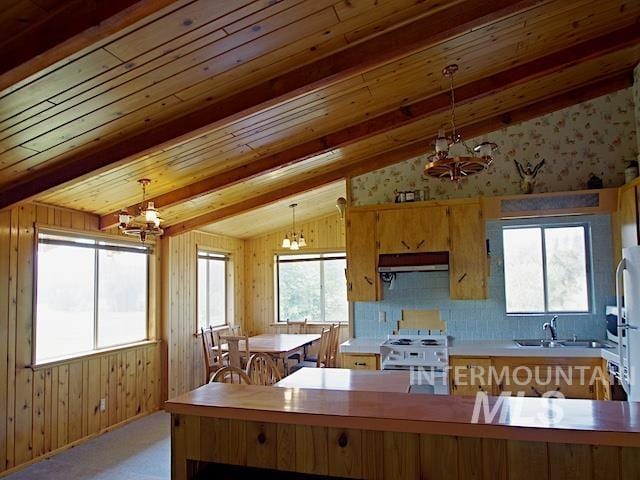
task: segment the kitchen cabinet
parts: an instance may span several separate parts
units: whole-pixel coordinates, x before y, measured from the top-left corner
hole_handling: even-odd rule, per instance
[[[415,253],[449,251],[449,212],[448,207],[441,206],[421,207],[389,209],[379,211],[377,218],[378,252],[384,254]]]
[[[342,363],[340,367],[350,369],[380,370],[380,354],[346,354],[342,354]]]
[[[466,300],[479,299],[487,299],[486,281],[487,277],[487,258],[484,221],[480,204],[464,204],[451,206],[450,225],[451,242],[449,278],[450,282],[450,299]]]
[[[458,396],[474,396],[479,390],[494,396],[508,391],[512,396],[542,397],[546,392],[559,392],[567,398],[580,399],[605,399],[600,386],[599,378],[593,381],[594,368],[601,367],[601,360],[597,358],[559,358],[537,357],[473,357],[451,356],[450,360],[451,370],[450,378],[451,394]]]
[[[492,359],[487,357],[450,357],[450,365],[451,369],[450,380],[450,391],[452,395],[463,396],[474,396],[479,392],[484,392],[490,395],[494,395],[496,390],[491,374]]]
[[[632,186],[628,186],[620,189],[619,198],[619,218],[621,233],[621,244],[622,248],[638,245],[638,207],[636,197],[636,187]]]
[[[375,301],[379,299],[379,276],[377,272],[376,235],[376,213],[372,211],[349,211],[347,217],[347,229],[346,234],[347,256],[347,297],[349,301]]]

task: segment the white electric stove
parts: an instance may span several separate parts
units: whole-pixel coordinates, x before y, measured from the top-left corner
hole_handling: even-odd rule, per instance
[[[449,394],[448,375],[449,356],[448,351],[448,339],[446,335],[392,335],[381,345],[381,369],[386,370],[411,370],[411,392],[444,395]]]

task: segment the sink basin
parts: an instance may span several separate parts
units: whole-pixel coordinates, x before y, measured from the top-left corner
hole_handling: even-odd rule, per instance
[[[598,340],[593,340],[589,339],[585,340],[555,340],[527,339],[516,339],[515,342],[519,347],[531,347],[554,348],[566,347],[593,348],[614,348]]]
[[[562,342],[550,340],[532,339],[518,339],[514,341],[518,346],[523,347],[534,347],[553,348],[557,348],[565,346],[562,343]]]

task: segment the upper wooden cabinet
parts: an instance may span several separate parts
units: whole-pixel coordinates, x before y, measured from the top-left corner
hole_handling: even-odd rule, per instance
[[[349,301],[375,301],[379,299],[379,276],[377,272],[376,229],[376,213],[372,211],[350,211],[347,215],[346,244],[347,248],[347,297]]]
[[[404,208],[381,210],[378,214],[378,253],[385,254],[449,251],[449,221],[448,208],[440,206],[429,207]]]
[[[450,268],[449,278],[450,282],[450,298],[455,299],[487,299],[486,281],[487,275],[487,259],[484,222],[481,208],[479,204],[464,204],[451,206],[450,225],[451,235]]]
[[[621,188],[619,195],[619,218],[621,233],[621,244],[622,248],[638,245],[638,209],[636,195],[636,187],[631,186]]]

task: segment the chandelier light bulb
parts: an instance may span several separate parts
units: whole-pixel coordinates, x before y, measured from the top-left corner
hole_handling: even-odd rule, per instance
[[[296,251],[294,250],[299,250],[299,243],[295,240],[294,239],[291,243],[290,249]]]
[[[304,237],[302,233],[301,232],[300,237],[298,244],[301,248],[306,246],[307,245]]]
[[[289,238],[288,235],[286,235],[282,243],[282,248],[288,249],[291,248],[291,243]]]
[[[158,215],[157,211],[154,207],[154,202],[148,202],[148,205],[145,211],[145,219],[147,223],[151,223],[155,224],[158,220]]]

